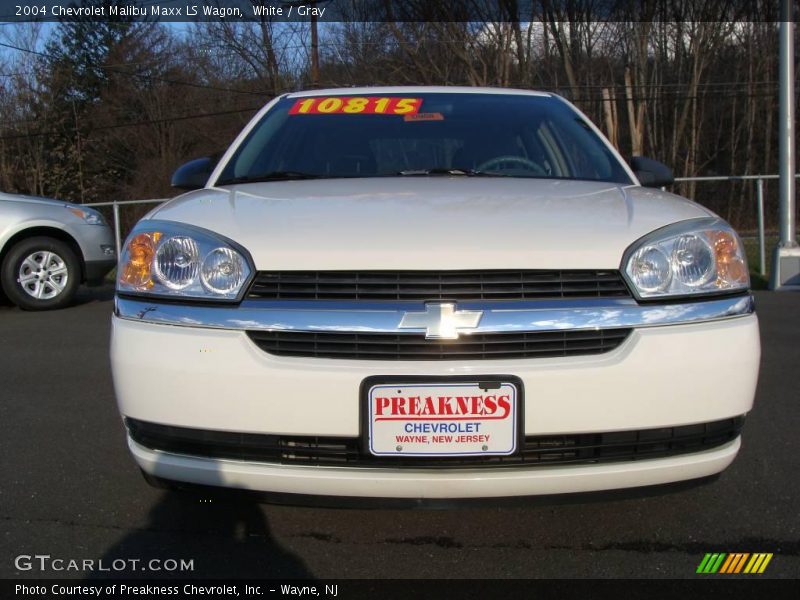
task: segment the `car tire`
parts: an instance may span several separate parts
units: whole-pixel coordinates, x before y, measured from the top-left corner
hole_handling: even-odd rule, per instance
[[[61,308],[71,303],[80,284],[81,270],[79,258],[68,244],[58,239],[47,237],[32,237],[20,241],[11,248],[4,259],[0,273],[0,279],[3,289],[9,300],[24,310],[44,310]]]

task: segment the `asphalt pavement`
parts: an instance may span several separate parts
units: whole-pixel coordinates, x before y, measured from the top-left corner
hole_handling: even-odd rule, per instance
[[[746,421],[741,454],[730,468],[712,482],[629,495],[526,500],[516,503],[430,510],[312,508],[266,504],[248,497],[170,493],[148,487],[128,454],[123,427],[116,408],[108,358],[111,289],[82,290],[77,305],[57,312],[31,313],[0,304],[0,517],[2,521],[0,577],[87,577],[84,571],[28,569],[18,556],[49,555],[51,559],[104,561],[166,559],[193,560],[193,571],[176,575],[197,577],[440,578],[578,578],[583,577],[692,578],[705,552],[774,552],[774,557],[763,577],[796,578],[800,575],[800,468],[800,294],[761,292],[756,295],[762,338],[762,365],[755,407]],[[118,572],[97,573],[93,576],[160,576],[167,573],[141,572],[136,562]]]

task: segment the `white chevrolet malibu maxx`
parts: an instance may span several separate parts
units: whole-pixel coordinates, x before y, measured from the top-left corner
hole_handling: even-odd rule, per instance
[[[408,87],[320,90],[282,95],[260,111],[216,164],[209,159],[194,160],[175,172],[173,186],[193,190],[157,208],[133,228],[120,258],[111,351],[115,388],[133,456],[151,483],[178,482],[317,496],[430,499],[518,496],[615,489],[699,478],[725,470],[737,454],[744,417],[752,407],[761,350],[742,243],[727,223],[692,201],[657,189],[673,180],[667,167],[639,156],[627,164],[583,113],[556,95],[518,90]]]

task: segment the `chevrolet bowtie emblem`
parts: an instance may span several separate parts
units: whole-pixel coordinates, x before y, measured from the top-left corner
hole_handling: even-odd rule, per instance
[[[449,303],[427,303],[425,312],[409,312],[405,313],[398,328],[421,329],[426,329],[426,339],[458,339],[460,329],[472,329],[476,328],[483,314],[483,311],[456,310],[455,304]]]

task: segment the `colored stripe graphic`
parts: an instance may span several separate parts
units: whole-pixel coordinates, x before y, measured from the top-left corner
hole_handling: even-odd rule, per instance
[[[712,553],[714,554],[707,553],[698,568],[696,572],[706,574],[713,574],[717,572],[726,556],[726,553]]]
[[[731,566],[738,558],[737,554],[733,553],[727,555],[727,559],[723,563],[719,571],[721,574],[728,573]]]
[[[701,574],[763,574],[767,566],[773,557],[773,553],[706,553],[700,564],[697,568],[696,573]]]
[[[773,556],[773,553],[767,553],[765,556],[764,560],[761,565],[758,572],[760,574],[764,572],[767,566],[771,560]]]
[[[730,553],[720,569],[719,573],[728,573],[731,566],[738,558],[737,554],[732,553],[731,555]]]
[[[749,553],[742,553],[740,558],[735,567],[735,570],[731,571],[734,573],[739,574],[744,566],[747,559],[750,555]]]
[[[752,557],[745,568],[743,573],[750,574],[758,574],[763,573],[773,556],[773,553],[757,553],[752,555]]]
[[[705,569],[710,559],[711,555],[712,554],[706,553],[703,559],[698,567],[696,571],[696,573],[705,573]]]
[[[719,572],[723,574],[734,574],[740,572],[746,560],[749,556],[749,553],[733,553],[728,555],[728,558],[723,565]]]

